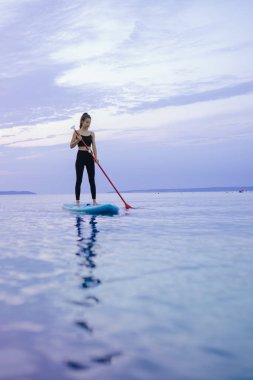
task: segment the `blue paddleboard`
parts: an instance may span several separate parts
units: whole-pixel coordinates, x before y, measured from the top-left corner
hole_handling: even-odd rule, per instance
[[[119,213],[119,209],[117,206],[109,204],[98,205],[86,204],[82,203],[79,205],[77,205],[73,203],[65,203],[67,204],[63,204],[63,208],[70,211],[75,212],[80,212],[93,215],[114,215]]]

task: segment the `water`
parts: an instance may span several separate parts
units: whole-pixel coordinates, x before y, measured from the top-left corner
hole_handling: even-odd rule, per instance
[[[245,380],[253,379],[253,304],[252,300],[253,278],[252,228],[253,206],[253,193],[147,193],[125,195],[127,202],[139,208],[126,211],[122,208],[119,216],[77,216],[61,209],[62,203],[71,201],[71,196],[0,196],[1,231],[0,254],[1,275],[0,282],[0,380],[67,380],[71,379],[136,380],[210,380]],[[98,200],[102,203],[110,202],[120,206],[120,200],[115,194],[101,194]]]

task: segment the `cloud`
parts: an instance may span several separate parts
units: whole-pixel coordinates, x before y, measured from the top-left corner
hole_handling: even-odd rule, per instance
[[[10,176],[14,174],[16,173],[14,171],[6,170],[0,170],[0,176]]]
[[[104,141],[108,138],[117,139],[131,134],[146,140],[154,127],[157,132],[157,139],[163,137],[165,142],[170,133],[188,123],[191,117],[197,122],[190,125],[193,134],[199,131],[196,125],[217,112],[226,121],[235,108],[238,115],[246,108],[249,116],[248,101],[253,88],[251,57],[251,11],[253,7],[250,2],[239,3],[235,2],[169,1],[147,2],[142,0],[126,3],[110,0],[100,0],[87,4],[81,1],[70,3],[64,0],[60,2],[47,2],[46,8],[44,1],[2,1],[0,3],[0,25],[3,32],[0,38],[2,56],[0,66],[2,91],[0,100],[1,120],[1,144],[11,147],[48,146],[68,143],[70,125],[77,124],[82,111],[90,111],[94,117],[98,137]],[[198,141],[189,134],[189,141]]]
[[[25,126],[26,125],[17,126],[0,130],[1,144],[2,145],[10,147],[24,147],[43,146],[47,146],[61,144],[66,143],[70,138],[72,134],[70,130],[71,120],[66,119],[60,122],[56,121]]]
[[[115,1],[103,1],[81,5],[70,18],[65,28],[50,38],[50,42],[59,48],[50,54],[50,58],[55,62],[62,63],[82,62],[88,59],[92,59],[103,56],[115,50],[125,42],[130,37],[134,30],[136,17],[131,14],[129,19],[128,6],[124,7],[119,6]],[[125,21],[127,17],[127,23]]]
[[[165,145],[193,144],[194,142],[198,144],[219,141],[248,138],[252,138],[252,128],[251,124],[253,95],[247,94],[233,97],[214,99],[211,103],[210,101],[181,104],[161,105],[157,108],[150,107],[141,109],[137,112],[125,112],[119,113],[117,107],[107,107],[91,111],[92,120],[91,129],[96,132],[98,142],[113,140],[120,140],[124,143],[129,143],[133,139],[141,144],[148,142],[153,142]],[[80,113],[76,113],[71,117],[48,122],[42,122],[32,125],[22,125],[11,128],[0,129],[0,138],[1,144],[10,147],[37,147],[61,145],[68,147],[72,132],[69,127],[74,124],[78,129]]]
[[[17,159],[20,160],[28,160],[37,158],[42,157],[42,154],[38,153],[40,154],[32,154],[24,156],[18,156]]]
[[[230,22],[223,18],[228,10],[228,3],[219,4],[219,12],[217,12],[218,3],[182,2],[177,8],[176,3],[172,1],[168,3],[162,1],[158,4],[147,3],[142,9],[141,18],[135,7],[124,7],[117,5],[112,13],[106,14],[107,21],[104,25],[99,18],[94,18],[91,25],[86,26],[95,34],[80,37],[78,44],[68,40],[64,49],[56,50],[51,57],[55,62],[73,63],[68,68],[59,72],[55,79],[56,85],[65,88],[78,89],[86,93],[91,88],[109,92],[104,97],[110,105],[118,106],[119,110],[126,109],[133,111],[142,108],[162,104],[164,99],[170,99],[171,103],[185,104],[189,102],[212,100],[218,97],[232,96],[239,81],[243,85],[252,78],[251,53],[248,47],[251,43],[249,34],[251,20],[247,17],[238,32],[234,27],[233,22],[237,22],[245,12],[244,6],[238,10],[236,6],[229,5]],[[102,40],[110,34],[110,45],[105,50]],[[124,28],[126,16],[131,26],[127,32]],[[96,11],[96,2],[89,15]],[[237,54],[238,46],[242,49],[241,54]],[[118,24],[114,22],[116,16]],[[93,45],[89,50],[91,41]]]
[[[130,108],[131,111],[138,111],[144,109],[151,109],[160,108],[172,105],[173,106],[179,106],[188,104],[199,103],[221,99],[225,99],[242,95],[249,94],[253,92],[253,81],[249,81],[247,82],[241,83],[211,90],[208,91],[183,95],[172,96],[169,98],[151,102],[145,102],[135,107]]]
[[[34,0],[22,0],[16,1],[18,0],[0,0],[0,28],[2,28],[11,23],[13,23],[18,19],[20,15],[20,11],[25,4],[30,3]]]

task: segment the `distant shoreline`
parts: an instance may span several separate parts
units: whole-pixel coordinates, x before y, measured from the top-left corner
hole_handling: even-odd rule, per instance
[[[144,189],[124,190],[120,190],[121,193],[177,193],[181,192],[184,193],[189,192],[187,193],[200,192],[242,192],[253,191],[253,186],[235,186],[231,187],[218,187],[196,188],[185,188],[163,189]],[[37,195],[37,193],[29,191],[0,191],[0,195]],[[105,192],[108,194],[109,193],[114,193],[114,191]]]
[[[165,189],[156,189],[136,190],[126,190],[121,192],[124,193],[142,193],[151,192],[155,193],[170,192],[223,192],[242,191],[240,192],[247,191],[253,191],[253,186],[249,186],[245,187],[233,186],[235,187],[218,187],[198,188],[185,188]]]
[[[35,195],[36,193],[28,191],[0,191],[0,195]]]

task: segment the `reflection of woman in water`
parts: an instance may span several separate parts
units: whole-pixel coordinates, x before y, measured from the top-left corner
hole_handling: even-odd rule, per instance
[[[89,276],[83,277],[83,281],[82,286],[84,288],[89,288],[97,286],[102,282],[98,279],[94,278],[92,271],[96,266],[94,259],[96,256],[94,245],[96,241],[96,236],[99,231],[96,226],[97,222],[95,216],[91,217],[89,223],[91,227],[91,233],[89,238],[85,238],[83,235],[83,228],[82,224],[85,221],[80,216],[76,216],[76,224],[78,236],[80,238],[78,243],[79,249],[77,255],[83,258],[82,263],[85,267],[91,270]]]
[[[94,273],[96,266],[95,259],[96,255],[95,250],[95,245],[98,231],[96,217],[94,216],[89,219],[84,219],[77,215],[75,225],[77,229],[78,241],[78,250],[76,254],[80,259],[80,263],[82,267],[86,267],[89,271],[89,275],[82,278],[82,282],[81,286],[84,290],[87,295],[84,302],[77,303],[78,305],[91,307],[95,303],[100,303],[99,299],[93,295],[88,295],[86,292],[91,288],[93,288],[101,284],[100,280],[94,277]],[[72,357],[73,353],[71,353],[72,358],[65,361],[65,364],[69,369],[77,371],[84,371],[93,367],[97,364],[101,367],[101,364],[110,364],[113,358],[121,355],[121,351],[111,351],[109,346],[108,350],[110,351],[103,354],[94,354],[94,352],[91,348],[92,358],[88,358],[89,350],[88,352],[89,346],[85,339],[83,342],[87,355],[81,362],[79,358]],[[84,319],[84,310],[80,308],[81,316],[75,319],[75,324],[79,329],[81,328],[85,333],[90,335],[93,334],[94,329],[92,325]],[[88,222],[91,229],[89,237],[85,238],[84,233],[84,223]],[[102,345],[106,346],[107,342]],[[79,340],[78,345],[81,344]]]

